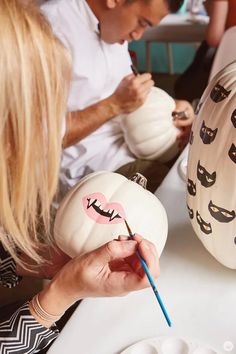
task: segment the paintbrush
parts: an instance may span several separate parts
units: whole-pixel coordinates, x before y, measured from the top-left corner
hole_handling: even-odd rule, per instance
[[[171,327],[171,322],[164,305],[155,285],[154,281],[150,273],[146,263],[145,261],[140,254],[138,250],[137,249],[136,253],[141,263],[149,281],[154,293],[157,300],[160,306],[164,316],[167,322],[169,327]],[[130,237],[132,240],[134,237],[134,235],[131,230],[126,220],[124,220]]]
[[[132,71],[135,76],[138,76],[139,74],[138,70],[134,64],[132,62],[131,67]]]

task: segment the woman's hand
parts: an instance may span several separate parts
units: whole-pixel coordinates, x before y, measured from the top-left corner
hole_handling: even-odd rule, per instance
[[[145,261],[153,278],[157,278],[159,271],[158,255],[154,245],[140,236],[135,235],[133,240],[126,240],[121,237],[117,240],[111,241],[93,251],[80,256],[73,259],[64,266],[57,274],[49,285],[40,293],[39,297],[41,305],[47,312],[54,314],[62,313],[75,302],[80,299],[88,297],[119,296],[127,294],[128,292],[145,288],[150,285],[136,253],[137,248]]]
[[[179,129],[179,133],[177,137],[177,138],[179,142],[179,147],[181,151],[188,142],[189,137],[191,130],[192,124],[194,120],[195,116],[194,111],[192,106],[188,101],[184,100],[176,100],[176,106],[175,110],[172,114],[173,118],[173,123],[175,127]],[[177,113],[181,113],[179,112],[183,113],[182,115]]]

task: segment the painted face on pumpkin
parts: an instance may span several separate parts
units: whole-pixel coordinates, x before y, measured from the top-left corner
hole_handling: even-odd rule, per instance
[[[213,130],[205,125],[205,121],[203,121],[200,131],[200,136],[204,144],[211,144],[214,140],[217,134],[218,128],[217,128],[214,130]]]
[[[115,224],[124,222],[125,217],[125,213],[123,208],[121,204],[113,202],[108,203],[105,196],[102,193],[98,192],[97,193],[93,193],[84,197],[83,200],[83,206],[87,216],[93,220],[97,223],[102,224]]]
[[[216,172],[210,173],[200,164],[200,161],[198,161],[197,172],[197,176],[202,185],[207,188],[207,187],[211,187],[215,183],[216,179]]]
[[[232,144],[229,151],[228,150],[228,154],[231,160],[235,163],[236,163],[236,146],[233,144]]]
[[[190,179],[188,179],[187,186],[188,192],[190,195],[195,196],[196,194],[196,184]]]
[[[236,109],[235,109],[232,114],[231,116],[231,120],[233,124],[233,125],[236,129]]]
[[[164,208],[156,196],[143,188],[136,180],[141,180],[144,187],[145,177],[138,175],[130,180],[120,174],[107,171],[101,171],[89,174],[80,180],[78,184],[71,189],[60,204],[56,217],[54,225],[54,235],[56,244],[67,254],[72,257],[89,252],[112,240],[116,239],[120,235],[128,235],[128,231],[124,222],[126,219],[133,231],[143,235],[155,245],[159,256],[164,248],[167,235],[167,216]]]
[[[226,90],[223,86],[218,83],[215,86],[212,90],[210,94],[211,99],[216,103],[220,102],[227,98],[229,95],[231,91],[232,90]]]
[[[187,207],[190,219],[193,219],[194,217],[194,213],[193,209],[191,209],[187,204]]]
[[[225,223],[231,222],[235,217],[236,215],[234,210],[230,211],[228,210],[215,205],[211,200],[208,206],[208,210],[209,208],[210,213],[217,221]]]
[[[198,211],[197,211],[196,215],[197,223],[199,224],[201,231],[205,233],[206,234],[210,234],[212,233],[212,229],[211,224],[206,222],[206,221],[203,220]]]

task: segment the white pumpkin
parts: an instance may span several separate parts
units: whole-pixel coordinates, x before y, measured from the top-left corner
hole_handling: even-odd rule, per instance
[[[117,173],[104,171],[92,173],[83,178],[68,194],[61,203],[56,216],[54,228],[54,235],[57,245],[67,254],[72,257],[92,250],[107,242],[116,238],[120,235],[128,235],[124,219],[127,221],[133,232],[138,233],[151,241],[156,245],[159,256],[160,256],[165,244],[167,236],[167,216],[164,208],[157,197],[138,184]],[[138,174],[138,179],[143,181],[144,177]]]
[[[175,102],[171,96],[170,96],[164,91],[156,87],[153,87],[150,92],[144,104],[134,112],[122,116],[121,125],[124,134],[124,138],[130,150],[136,157],[149,160],[158,160],[162,162],[168,161],[175,157],[179,151],[177,141],[176,143],[176,138],[179,131],[173,124],[172,112],[175,110]]]
[[[193,227],[197,235],[207,250],[221,263],[230,268],[236,269],[236,62],[227,67],[215,76],[205,91],[198,108],[198,115],[193,126],[192,136],[189,154],[187,173],[188,183],[188,193],[187,202],[190,216]]]

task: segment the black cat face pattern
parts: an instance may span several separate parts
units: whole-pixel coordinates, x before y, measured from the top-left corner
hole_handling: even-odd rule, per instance
[[[187,204],[187,207],[190,219],[193,219],[194,217],[194,213],[193,209],[191,209]]]
[[[206,221],[203,220],[198,211],[196,213],[196,219],[198,224],[199,224],[201,231],[205,233],[206,234],[210,234],[212,233],[212,229],[211,224],[206,222]]]
[[[228,152],[228,155],[233,162],[236,163],[236,146],[233,144],[232,144]]]
[[[188,193],[193,196],[197,195],[196,194],[196,182],[195,184],[192,180],[188,179],[187,186]]]
[[[210,173],[200,164],[200,161],[198,161],[197,170],[197,177],[198,179],[201,183],[201,185],[207,188],[213,186],[216,181],[216,172]]]
[[[223,86],[218,83],[218,84],[215,85],[210,94],[211,99],[216,103],[220,102],[227,98],[229,95],[231,91],[232,90],[226,90]]]
[[[214,130],[213,130],[205,125],[205,121],[203,121],[202,124],[200,131],[200,136],[204,144],[210,144],[214,141],[218,131],[218,128],[217,128]]]
[[[232,221],[233,220],[234,220],[236,215],[234,210],[230,211],[228,210],[215,205],[211,200],[208,206],[208,208],[211,215],[218,221],[223,223],[227,223]]]
[[[231,121],[234,127],[236,128],[236,109],[235,109],[232,114],[231,117]]]

